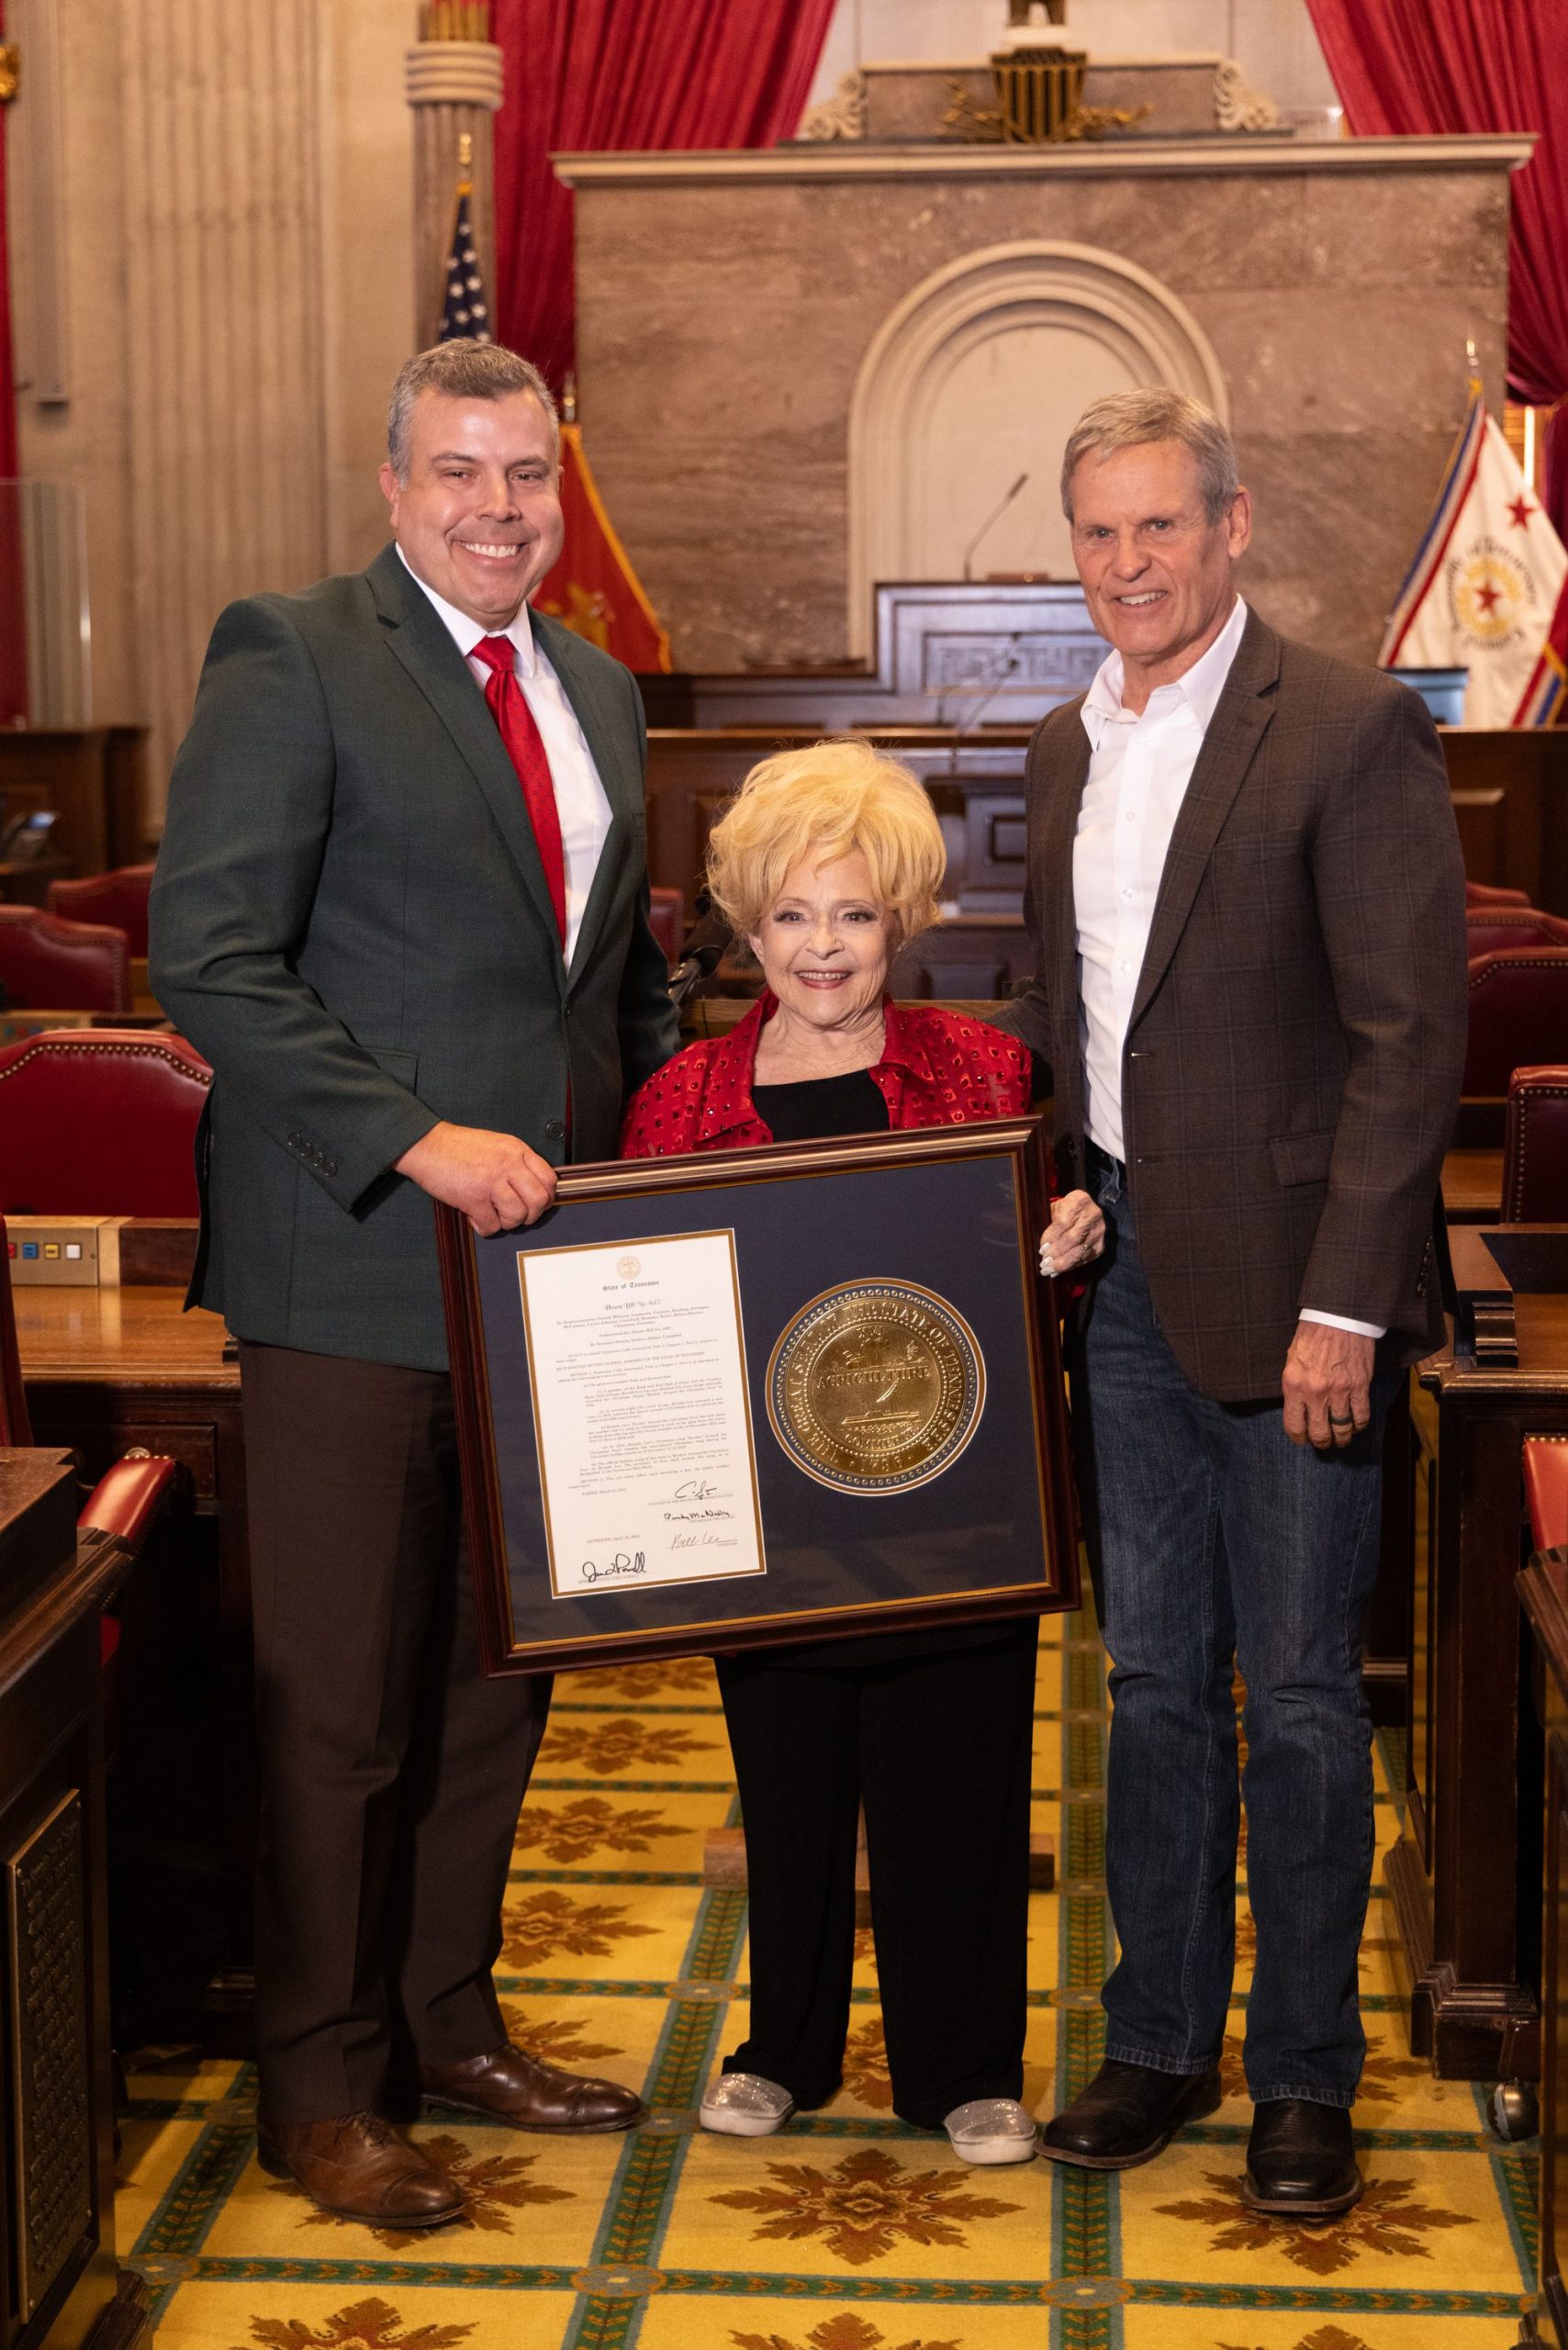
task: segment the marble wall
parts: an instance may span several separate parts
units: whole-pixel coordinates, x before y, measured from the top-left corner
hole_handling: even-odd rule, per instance
[[[1424,523],[1463,403],[1465,338],[1474,337],[1492,399],[1501,405],[1506,293],[1507,161],[1500,142],[1482,157],[1464,142],[1344,142],[1241,156],[1226,141],[1135,167],[1129,150],[859,151],[843,145],[787,156],[577,162],[581,390],[585,436],[609,505],[673,640],[677,666],[703,669],[842,660],[852,647],[850,416],[868,352],[889,314],[932,274],[981,250],[1031,241],[1106,250],[1150,274],[1185,310],[1219,364],[1259,522],[1246,584],[1269,619],[1329,651],[1368,659]],[[951,474],[982,519],[981,460],[993,427],[980,404],[951,451]],[[1040,444],[1036,464],[1048,480],[1060,452]]]
[[[24,264],[16,288],[21,455],[26,475],[75,486],[85,506],[95,718],[150,724],[154,826],[213,619],[233,596],[303,586],[327,570],[359,567],[383,541],[385,508],[375,485],[388,385],[412,341],[410,124],[401,78],[414,10],[403,0],[10,0],[8,26],[22,45],[24,82],[8,140],[12,221],[33,211],[46,159],[28,106],[27,58],[49,28],[58,47],[47,189],[60,226],[60,256],[46,283]],[[69,356],[63,386],[44,383],[35,357],[53,339]]]

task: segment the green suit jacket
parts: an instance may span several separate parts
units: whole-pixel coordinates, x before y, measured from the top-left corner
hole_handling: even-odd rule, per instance
[[[330,578],[298,595],[247,598],[218,618],[174,778],[151,900],[151,985],[161,1003],[216,1070],[198,1153],[204,1206],[203,1248],[190,1300],[220,1311],[240,1337],[312,1351],[442,1370],[447,1358],[431,1199],[390,1169],[438,1120],[513,1133],[557,1164],[564,1158],[569,1090],[573,1158],[613,1157],[623,1101],[676,1047],[664,959],[648,926],[642,699],[629,672],[550,620],[532,622],[577,712],[610,801],[612,820],[569,968],[564,966],[547,887],[516,774],[479,688],[434,608],[389,545],[363,575]]]

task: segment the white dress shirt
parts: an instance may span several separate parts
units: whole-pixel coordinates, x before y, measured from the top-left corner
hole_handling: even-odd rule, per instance
[[[1238,598],[1218,638],[1180,679],[1154,689],[1141,713],[1123,706],[1124,667],[1114,651],[1099,668],[1082,704],[1081,717],[1091,745],[1090,768],[1077,822],[1073,861],[1085,1127],[1088,1137],[1111,1158],[1125,1159],[1122,1100],[1125,1046],[1170,838],[1203,743],[1245,631],[1247,608]],[[1302,1317],[1377,1338],[1381,1326],[1304,1307]]]
[[[433,605],[482,690],[490,673],[484,663],[472,658],[474,648],[487,634],[506,634],[514,646],[516,675],[544,744],[561,826],[565,860],[566,931],[564,959],[571,963],[588,895],[612,819],[608,798],[574,709],[550,661],[534,639],[526,605],[506,631],[488,631],[442,598],[411,566],[399,545],[399,558]]]

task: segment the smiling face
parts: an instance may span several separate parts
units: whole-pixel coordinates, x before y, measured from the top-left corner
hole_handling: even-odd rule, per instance
[[[819,866],[802,858],[790,868],[750,943],[781,1009],[795,1020],[821,1032],[852,1025],[879,1006],[890,957],[897,946],[895,919],[875,896],[869,865],[859,850]]]
[[[1103,459],[1092,453],[1080,461],[1071,478],[1073,554],[1094,625],[1123,657],[1126,706],[1140,711],[1154,687],[1171,682],[1192,666],[1223,629],[1235,599],[1232,567],[1250,541],[1250,498],[1244,488],[1217,522],[1207,519],[1197,461],[1182,442],[1170,439],[1121,448]]]
[[[427,586],[489,632],[506,629],[557,558],[563,538],[558,468],[550,419],[532,393],[522,390],[497,399],[472,398],[425,390],[413,404],[407,478],[401,481],[389,463],[380,470],[394,534],[410,566]]]

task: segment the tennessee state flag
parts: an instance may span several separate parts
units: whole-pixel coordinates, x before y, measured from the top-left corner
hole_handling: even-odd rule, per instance
[[[561,498],[565,519],[564,552],[532,599],[537,608],[637,672],[668,672],[671,668],[670,644],[606,511],[582,445],[580,426],[567,422],[561,427]]]
[[[1500,728],[1550,724],[1553,719],[1551,655],[1568,579],[1568,553],[1529,485],[1500,429],[1484,407],[1479,383],[1473,383],[1467,413],[1424,537],[1389,621],[1378,665],[1467,668],[1464,725]]]
[[[1561,591],[1548,638],[1528,684],[1514,723],[1528,726],[1562,725],[1568,718],[1568,580]]]

